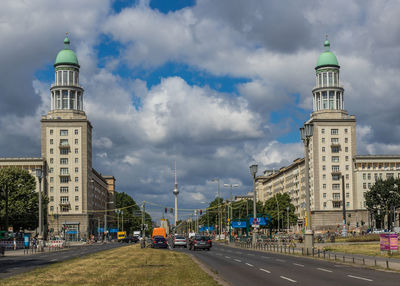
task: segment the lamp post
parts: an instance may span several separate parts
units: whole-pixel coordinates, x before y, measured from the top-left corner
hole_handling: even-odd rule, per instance
[[[306,212],[307,216],[306,218],[305,243],[305,247],[307,248],[307,252],[313,248],[314,241],[313,240],[313,233],[311,223],[310,199],[309,173],[309,143],[310,139],[313,135],[313,125],[308,123],[304,124],[304,127],[300,127],[301,139],[303,140],[305,149],[305,171],[306,193]]]
[[[276,201],[278,214],[278,232],[279,234],[280,226],[280,216],[279,203],[277,198],[277,194],[274,196]]]
[[[232,188],[235,187],[239,187],[239,185],[237,184],[224,184],[224,187],[230,187],[230,205],[229,220],[229,241],[231,241],[232,223],[233,214],[232,205],[233,200],[232,193]]]
[[[290,207],[289,206],[286,208],[287,212],[287,224],[288,222],[287,227],[287,231],[289,234],[290,224],[289,217],[289,213]]]
[[[39,197],[39,233],[38,237],[39,241],[39,251],[42,251],[43,249],[43,241],[42,243],[43,235],[43,220],[42,213],[43,215],[42,207],[42,203],[41,186],[41,182],[43,174],[42,170],[43,169],[39,168],[37,169],[36,170],[36,175],[38,179],[39,183],[39,193],[38,191]]]
[[[221,239],[220,234],[221,236],[222,226],[222,218],[220,204],[219,199],[218,201],[218,215],[219,219],[218,224],[219,225],[218,229],[219,239]],[[221,197],[220,194],[220,179],[218,178],[212,179],[213,182],[218,182],[218,199],[222,198]]]
[[[256,204],[256,191],[255,182],[256,174],[258,169],[258,165],[254,164],[250,166],[250,172],[253,178],[253,209],[254,213],[253,222],[254,228],[253,230],[252,243],[255,248],[256,242],[256,229],[255,225],[257,217]]]

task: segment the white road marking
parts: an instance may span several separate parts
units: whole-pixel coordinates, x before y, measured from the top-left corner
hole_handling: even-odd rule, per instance
[[[333,271],[321,268],[318,268],[316,269],[322,271],[327,272],[333,272]]]
[[[296,263],[292,263],[297,266],[304,267],[304,265]]]
[[[267,273],[272,273],[270,271],[260,268],[259,270],[263,271]]]
[[[349,277],[362,280],[368,281],[372,282],[373,280],[361,277],[350,275],[346,275]]]
[[[242,261],[238,259],[234,259],[235,261],[240,262]]]
[[[225,258],[231,258],[229,256],[225,256]]]
[[[283,262],[285,262],[285,260],[280,259],[276,259],[276,261]]]
[[[51,259],[53,260],[49,260],[52,262],[59,260],[57,259]]]
[[[253,265],[248,263],[245,264],[251,267],[253,267]]]
[[[295,282],[293,283],[298,282],[294,280],[286,277],[284,276],[280,276],[280,278],[287,280],[291,282]]]
[[[271,257],[263,256],[262,257],[262,258],[269,259]]]

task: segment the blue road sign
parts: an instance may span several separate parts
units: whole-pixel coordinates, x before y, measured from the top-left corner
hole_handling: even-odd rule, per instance
[[[269,223],[269,219],[266,217],[257,217],[257,222],[259,223],[255,223],[261,226],[264,226],[268,224]],[[254,218],[250,218],[249,221],[250,225],[253,225]]]
[[[246,228],[246,221],[232,221],[232,228]]]

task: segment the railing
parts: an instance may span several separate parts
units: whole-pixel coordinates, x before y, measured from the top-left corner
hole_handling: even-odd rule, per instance
[[[60,143],[59,146],[59,148],[70,148],[70,147],[69,143]]]
[[[83,87],[79,84],[73,83],[57,84],[59,83],[52,83],[51,86],[51,88],[56,87],[72,87],[70,86],[75,87],[81,88]]]

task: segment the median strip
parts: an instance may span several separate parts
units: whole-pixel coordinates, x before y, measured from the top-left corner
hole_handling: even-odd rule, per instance
[[[373,280],[367,278],[350,275],[346,275],[351,278],[358,279],[366,281],[372,282]]]

